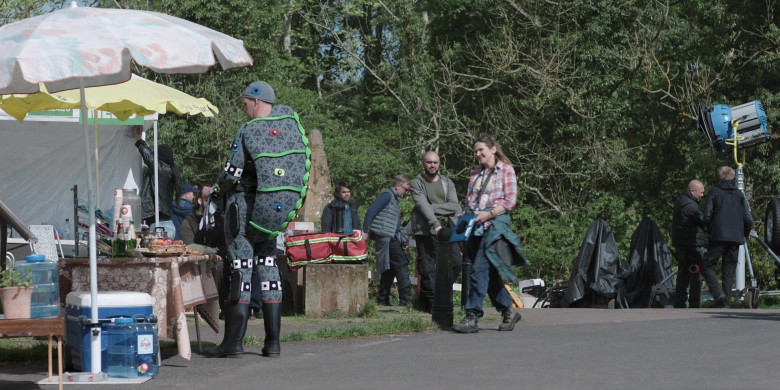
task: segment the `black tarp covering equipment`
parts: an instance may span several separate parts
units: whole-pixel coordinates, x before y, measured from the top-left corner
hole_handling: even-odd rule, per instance
[[[616,298],[618,291],[621,287],[621,282],[617,277],[622,271],[618,253],[618,249],[611,229],[604,220],[597,219],[589,227],[582,242],[568,286],[566,293],[561,301],[561,307],[588,307],[608,305],[610,301]]]
[[[586,233],[579,251],[566,292],[561,301],[561,307],[605,307],[630,308],[651,307],[654,287],[664,286],[666,291],[674,291],[674,282],[671,267],[672,257],[656,223],[652,220],[645,218],[639,225],[632,235],[629,258],[627,262],[620,260],[616,243],[611,229],[605,221],[598,219],[593,222]],[[663,296],[660,304],[665,307],[671,304],[671,296]]]
[[[662,282],[667,291],[674,291],[675,284],[673,278],[666,278],[673,273],[671,269],[672,258],[669,248],[666,244],[656,223],[651,219],[645,218],[634,232],[631,239],[630,254],[625,268],[625,272],[617,277],[623,280],[623,286],[625,290],[625,299],[619,293],[618,306],[624,308],[638,308],[651,307],[651,298],[653,286]],[[661,306],[672,306],[671,297],[661,296]]]

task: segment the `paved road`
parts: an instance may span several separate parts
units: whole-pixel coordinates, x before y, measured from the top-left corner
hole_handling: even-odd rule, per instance
[[[461,389],[780,389],[780,310],[702,309],[698,310],[645,309],[623,310],[591,309],[523,309],[523,319],[513,332],[497,332],[497,323],[481,323],[479,334],[463,335],[440,331],[421,334],[383,336],[351,340],[331,340],[282,343],[282,358],[272,359],[259,357],[259,347],[248,348],[255,354],[239,359],[206,359],[196,355],[190,363],[176,356],[165,359],[159,376],[140,385],[101,385],[113,390],[138,389]],[[51,385],[40,386],[33,384],[44,377],[44,370],[33,371],[0,366],[0,389],[54,389]],[[97,385],[65,385],[68,390],[94,389]]]

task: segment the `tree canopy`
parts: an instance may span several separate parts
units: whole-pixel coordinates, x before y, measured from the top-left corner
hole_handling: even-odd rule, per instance
[[[526,0],[394,0],[281,0],[97,1],[100,6],[148,9],[181,17],[242,39],[256,62],[252,68],[187,76],[142,75],[211,101],[221,109],[216,118],[170,116],[161,122],[161,140],[176,147],[176,158],[186,181],[208,185],[220,171],[237,127],[245,120],[238,94],[251,80],[262,79],[275,87],[278,101],[296,108],[306,128],[321,130],[333,180],[353,182],[353,198],[368,205],[398,172],[412,176],[421,171],[419,159],[427,149],[440,152],[444,172],[455,180],[462,199],[470,171],[476,167],[471,141],[482,132],[495,135],[518,172],[518,207],[511,212],[514,229],[521,237],[532,265],[517,271],[524,277],[542,277],[550,282],[566,278],[588,224],[598,217],[607,221],[615,233],[623,258],[627,257],[630,235],[645,216],[653,219],[669,237],[672,203],[690,179],[701,179],[707,188],[715,184],[717,167],[736,164],[732,155],[714,151],[696,125],[697,105],[736,105],[760,99],[766,109],[771,131],[780,101],[780,32],[774,1],[748,2],[733,0],[690,1]],[[740,159],[746,173],[746,194],[752,206],[757,230],[763,229],[764,205],[778,193],[780,167],[773,141],[747,150]],[[755,250],[752,257],[763,289],[778,287],[768,255]],[[17,0],[2,4],[2,22],[24,17],[43,2]]]

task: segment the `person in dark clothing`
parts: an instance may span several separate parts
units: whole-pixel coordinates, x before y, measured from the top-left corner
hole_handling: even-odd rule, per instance
[[[346,235],[352,235],[354,230],[361,230],[361,222],[358,215],[358,207],[355,203],[351,201],[351,189],[348,183],[340,182],[336,187],[334,194],[334,200],[327,204],[323,210],[321,220],[321,231]]]
[[[406,239],[401,232],[400,210],[398,202],[398,197],[404,197],[410,188],[410,181],[405,175],[397,175],[394,181],[394,186],[383,191],[372,204],[367,211],[365,216],[364,227],[368,232],[368,236],[375,241],[377,273],[381,275],[378,298],[378,305],[390,306],[389,300],[393,279],[397,279],[400,305],[407,306],[411,296],[409,273],[409,257],[403,255],[403,249]]]
[[[697,202],[703,197],[705,192],[703,184],[697,180],[690,180],[686,192],[681,193],[674,203],[672,225],[672,243],[675,249],[675,255],[678,265],[674,308],[686,308],[686,297],[691,308],[700,308],[701,280],[700,276],[702,260],[700,240],[703,234],[702,230],[706,227]],[[686,292],[690,284],[690,295]]]
[[[227,248],[224,232],[224,219],[222,202],[217,202],[210,199],[212,186],[203,186],[196,200],[197,207],[194,208],[193,214],[186,217],[182,224],[181,234],[181,238],[185,245],[194,244],[198,244],[216,249],[218,255],[220,260],[228,257]],[[217,283],[221,282],[223,273],[224,265],[224,261],[217,261],[216,267],[217,271]],[[223,316],[222,311],[226,297],[220,297],[219,301],[220,309],[220,320]],[[254,315],[258,318],[262,316],[250,310],[250,314]],[[224,289],[219,289],[220,292],[224,292]],[[261,308],[261,304],[256,306]]]
[[[179,198],[179,191],[181,184],[180,173],[174,161],[174,156],[171,146],[163,144],[157,146],[158,156],[158,191],[157,195],[159,211],[159,226],[164,227],[169,237],[174,237],[176,233],[174,224],[171,220],[172,214],[172,201]],[[142,139],[140,126],[136,126],[134,130],[135,144],[147,169],[144,174],[141,192],[143,214],[142,219],[144,224],[150,226],[150,230],[154,231],[155,215],[154,160],[154,150]]]
[[[173,222],[175,229],[175,233],[173,237],[176,240],[182,240],[182,224],[187,217],[192,215],[194,210],[194,205],[193,203],[196,198],[196,194],[197,190],[190,184],[185,184],[181,186],[180,197],[172,203],[172,208],[171,221]]]
[[[708,251],[704,258],[703,271],[704,278],[712,295],[715,299],[714,306],[723,308],[729,307],[731,290],[734,283],[740,245],[745,244],[753,223],[750,208],[744,195],[736,186],[734,181],[735,173],[731,167],[724,166],[718,169],[719,182],[710,191],[706,199],[703,218],[708,227],[709,236]],[[718,283],[716,272],[718,260],[722,256],[723,260],[722,267],[722,288]]]
[[[436,269],[436,249],[437,245],[436,234],[444,227],[454,227],[457,220],[456,216],[463,213],[459,203],[453,181],[440,173],[440,156],[434,151],[428,151],[421,159],[424,172],[416,177],[411,182],[411,196],[415,204],[411,217],[410,226],[417,245],[417,260],[416,265],[419,276],[420,296],[420,307],[427,312],[431,312],[434,298],[434,293]],[[462,264],[461,247],[459,243],[451,245],[450,261],[452,262],[453,280],[458,278]]]

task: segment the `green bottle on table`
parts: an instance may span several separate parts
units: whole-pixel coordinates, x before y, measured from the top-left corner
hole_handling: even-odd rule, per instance
[[[134,226],[134,221],[131,220],[128,228],[125,235],[126,241],[126,254],[128,254],[136,249],[137,245],[137,239]]]
[[[121,258],[126,257],[126,246],[122,222],[121,221],[117,223],[117,229],[115,234],[114,241],[112,247],[112,258]]]

